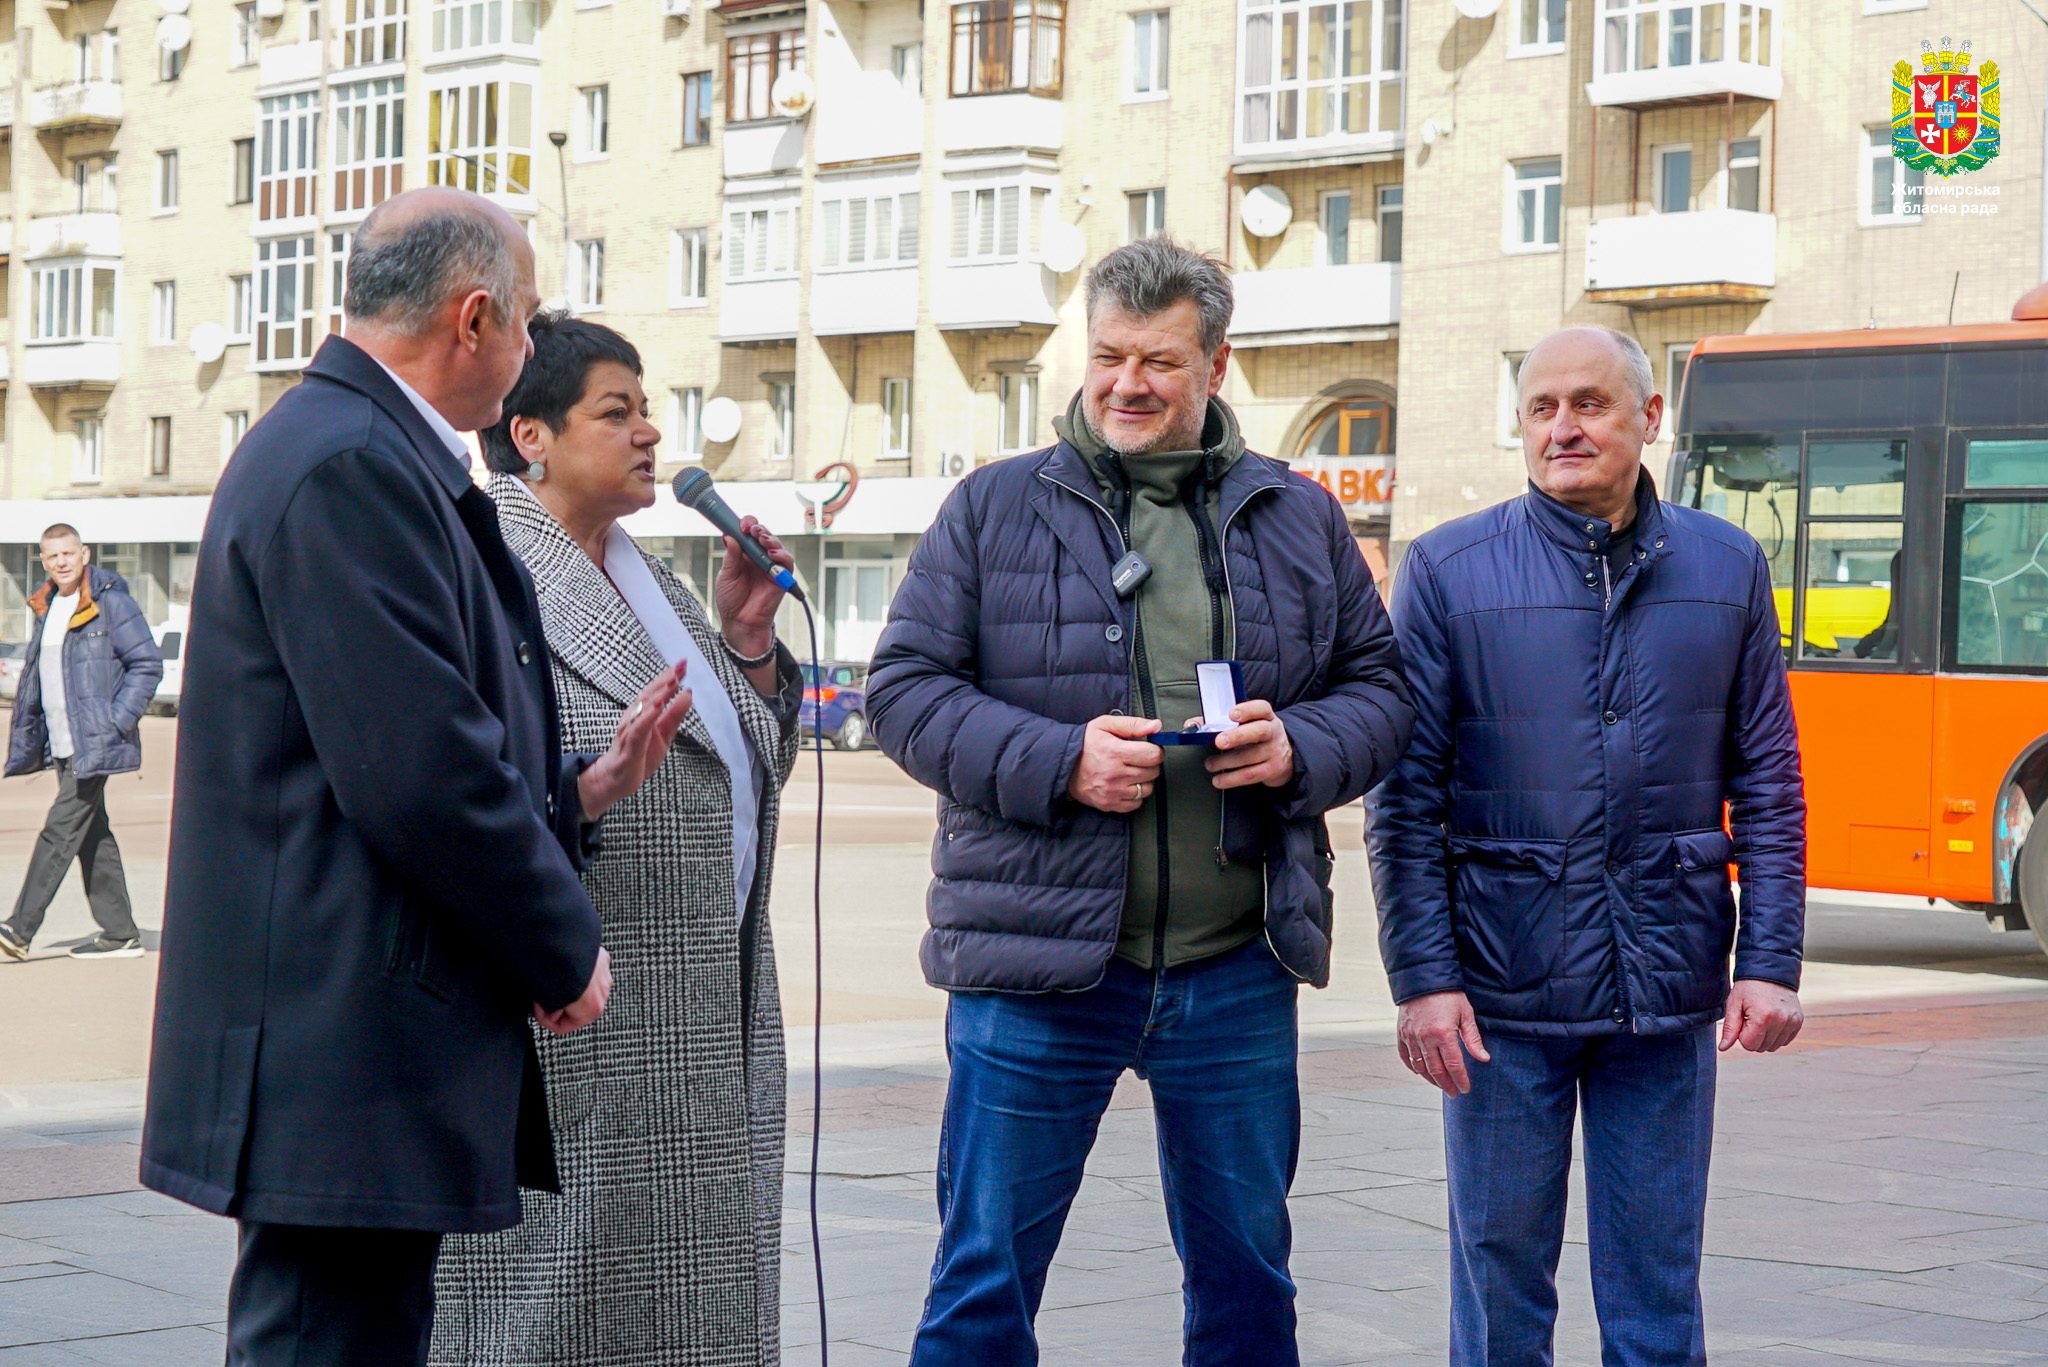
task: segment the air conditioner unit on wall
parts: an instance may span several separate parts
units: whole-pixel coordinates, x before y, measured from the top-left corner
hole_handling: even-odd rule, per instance
[[[966,476],[973,469],[973,460],[969,454],[961,452],[944,452],[940,460],[940,472],[942,476],[957,478]]]
[[[662,0],[661,6],[663,15],[670,18],[687,19],[691,17],[693,0]]]

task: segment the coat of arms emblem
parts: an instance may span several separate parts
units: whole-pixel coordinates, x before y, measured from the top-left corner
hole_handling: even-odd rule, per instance
[[[1892,146],[1894,156],[1907,164],[1945,178],[1981,169],[1998,154],[2000,126],[1999,67],[1987,60],[1976,74],[1971,72],[1970,42],[1953,49],[1945,37],[1939,49],[1923,40],[1922,69],[1918,74],[1903,59],[1894,66],[1892,88]]]

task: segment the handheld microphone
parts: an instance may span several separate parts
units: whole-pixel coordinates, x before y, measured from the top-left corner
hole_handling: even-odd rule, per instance
[[[742,531],[739,519],[720,496],[710,475],[700,467],[681,471],[675,478],[672,486],[678,501],[700,513],[722,533],[735,541],[743,552],[788,594],[799,601],[805,601],[805,595],[790,570],[774,562],[754,538]]]

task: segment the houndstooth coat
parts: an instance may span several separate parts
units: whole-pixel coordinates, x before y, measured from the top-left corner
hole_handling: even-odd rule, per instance
[[[536,1029],[560,1164],[563,1194],[523,1192],[524,1223],[497,1235],[449,1237],[440,1261],[431,1363],[444,1367],[747,1367],[779,1363],[779,1257],[785,1089],[783,1039],[767,913],[780,788],[794,762],[801,677],[785,650],[777,673],[784,688],[771,706],[733,665],[699,602],[663,564],[648,558],[657,581],[719,675],[765,768],[759,871],[743,925],[736,919],[729,776],[697,714],[689,713],[668,757],[639,793],[615,806],[603,822],[603,849],[583,878],[602,919],[616,984],[607,1010],[594,1024],[561,1039]],[[665,664],[612,583],[525,488],[501,473],[490,484],[506,540],[534,577],[553,665],[565,753],[604,751],[638,692]]]

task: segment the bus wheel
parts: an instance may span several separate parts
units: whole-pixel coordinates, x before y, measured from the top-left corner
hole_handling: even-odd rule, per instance
[[[2037,942],[2048,953],[2048,906],[2048,822],[2036,825],[2023,845],[2016,863],[2015,878],[2019,902]]]

